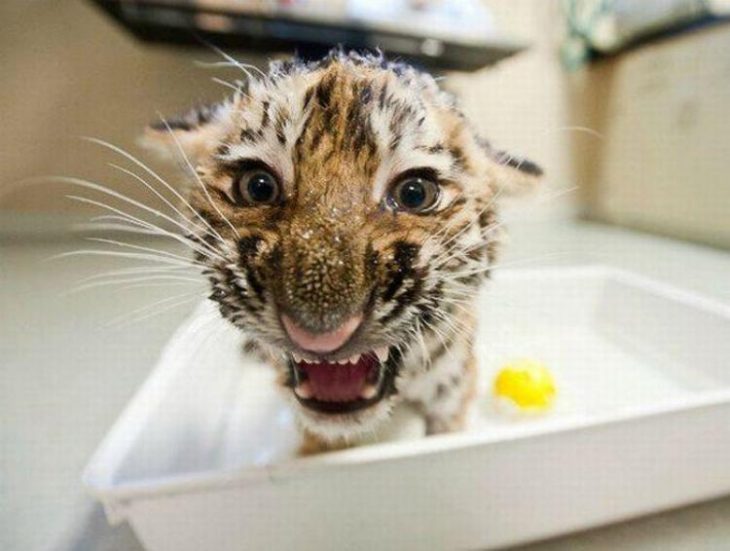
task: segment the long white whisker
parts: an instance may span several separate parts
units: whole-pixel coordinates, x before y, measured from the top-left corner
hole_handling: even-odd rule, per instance
[[[183,299],[178,302],[170,304],[156,311],[125,321],[118,322],[115,326],[117,329],[134,324],[140,323],[154,317],[179,307],[188,305],[193,301],[198,301],[205,297],[203,297],[197,295],[184,299]]]
[[[150,168],[130,153],[123,149],[110,143],[100,139],[91,137],[82,138],[91,142],[111,150],[123,156],[141,168],[164,186],[183,202],[204,224],[220,242],[223,246],[228,247],[227,243],[224,239],[202,215],[189,203],[187,199],[162,178],[159,174]]]
[[[421,350],[422,355],[426,363],[427,368],[432,364],[431,357],[428,350],[423,334],[423,330],[421,327],[420,321],[417,317],[416,322],[414,327],[415,331],[414,330],[415,335],[418,340]]]
[[[436,311],[434,315],[444,324],[445,324],[454,336],[460,336],[465,337],[471,334],[469,325],[457,318],[452,316],[448,316],[444,313],[440,311]],[[467,312],[469,311],[465,310],[463,311]]]
[[[169,222],[184,232],[189,232],[189,228],[185,227],[182,223],[162,212],[113,190],[99,184],[78,178],[62,176],[55,176],[41,179],[66,183],[84,188],[93,190],[115,198],[142,210],[148,212]],[[90,199],[77,196],[66,196],[70,199],[90,202]],[[224,259],[218,252],[211,249],[211,253],[215,255],[220,259]],[[118,213],[124,215],[134,218],[128,213],[122,211]],[[151,225],[155,225],[148,222],[146,222]]]
[[[191,275],[197,272],[186,272],[194,268],[186,266],[139,266],[115,270],[111,270],[82,278],[78,283],[84,283],[109,277],[113,277],[133,275],[144,274],[160,274],[183,275],[187,274]]]
[[[180,260],[184,262],[189,262],[193,265],[204,266],[198,262],[189,258],[159,249],[143,246],[105,238],[87,237],[86,240],[101,243],[109,244],[140,251],[154,253],[152,254],[157,254]]]
[[[223,213],[218,206],[213,200],[204,183],[190,161],[183,148],[179,140],[168,123],[160,113],[159,115],[161,120],[175,143],[178,150],[188,168],[195,178],[202,190],[208,202],[231,229],[240,240],[240,235],[237,229]]]
[[[168,234],[186,239],[190,239],[182,235],[158,227],[144,220],[134,217],[128,213],[122,211],[124,215],[118,215],[110,214],[93,216],[90,220],[91,223],[110,220],[119,222],[119,224],[99,224],[97,225],[89,224],[91,229],[107,229],[106,226],[113,225],[116,229],[121,228],[129,231],[162,236],[167,237],[172,237]],[[194,244],[196,242],[191,240]]]
[[[76,286],[70,290],[62,293],[61,296],[66,296],[79,293],[79,292],[100,287],[125,284],[131,283],[136,284],[152,281],[158,281],[178,284],[185,282],[188,286],[192,283],[201,283],[202,279],[189,277],[169,275],[148,275],[143,277],[136,277],[113,279],[94,281]]]
[[[166,236],[158,231],[143,229],[120,223],[119,224],[111,223],[93,223],[81,223],[73,225],[73,229],[76,231],[85,233],[91,231],[111,231],[153,236]],[[122,217],[115,217],[125,222],[132,223]],[[95,217],[98,219],[104,217]]]
[[[481,215],[494,205],[503,192],[505,188],[500,188],[490,199],[485,206],[478,211],[466,224],[466,225],[451,236],[443,243],[439,244],[446,249],[435,257],[434,262],[438,264],[443,264],[442,257],[450,253],[453,247],[457,246],[457,241],[460,236],[464,234],[477,224]],[[444,229],[440,230],[426,240],[427,241],[438,238],[453,225],[451,222]]]
[[[184,293],[185,294],[176,295],[160,300],[114,318],[105,324],[106,327],[118,327],[122,324],[129,322],[134,323],[142,321],[154,315],[160,314],[168,310],[188,303],[193,300],[200,298],[198,294]],[[153,312],[150,316],[135,317],[136,315],[146,313],[155,308],[166,304],[170,306]]]
[[[256,71],[265,79],[269,78],[263,71],[256,67],[252,65],[248,64],[243,64],[224,51],[213,44],[209,42],[207,45],[225,59],[229,65],[234,66],[240,69],[248,78],[252,78],[250,73],[248,72],[248,68],[252,69]],[[217,62],[220,63],[225,63],[223,62]]]
[[[140,176],[132,171],[113,163],[109,163],[109,166],[130,176],[137,180],[168,206],[184,220],[188,222],[191,226],[199,231],[203,229],[190,219],[170,201],[165,197],[156,189]]]
[[[124,285],[118,288],[120,290],[128,290],[140,288],[155,287],[182,286],[191,286],[190,282],[183,281],[179,281],[159,282],[151,281],[153,282],[142,282],[128,285]]]
[[[571,254],[571,252],[566,251],[564,252],[556,252],[548,253],[525,259],[519,259],[514,261],[484,266],[479,266],[476,268],[465,270],[457,270],[445,275],[445,279],[449,279],[452,277],[457,279],[485,272],[490,270],[501,269],[509,267],[533,263]]]
[[[52,256],[48,260],[55,260],[75,256],[108,256],[122,258],[127,258],[143,260],[147,260],[164,264],[171,264],[177,266],[195,266],[189,262],[185,263],[174,259],[157,255],[140,253],[131,253],[115,251],[88,249],[79,250],[71,251]]]
[[[183,236],[166,230],[149,222],[136,217],[122,210],[98,201],[89,198],[77,196],[67,196],[69,199],[88,204],[94,205],[117,214],[126,219],[127,222],[135,224],[147,229],[154,230],[162,234],[174,239],[189,248],[206,256],[213,255],[223,260],[226,260],[204,242],[199,243]]]
[[[601,133],[592,128],[581,126],[563,126],[552,129],[544,130],[543,136],[548,134],[560,132],[565,131],[571,131],[582,132],[590,135],[598,139],[603,140],[605,139],[605,136]]]
[[[227,81],[216,77],[212,77],[211,80],[216,83],[224,86],[231,89],[235,92],[238,93],[241,91],[241,87]]]
[[[452,241],[451,245],[446,247],[444,251],[440,252],[432,261],[435,265],[442,266],[461,254],[457,249],[459,242],[454,242],[454,238],[471,229],[478,220],[480,213],[454,236],[447,241]],[[529,209],[553,200],[576,190],[578,186],[574,186],[566,189],[559,190],[541,198],[526,207]],[[495,232],[507,223],[504,221],[486,227],[483,237],[484,238]]]

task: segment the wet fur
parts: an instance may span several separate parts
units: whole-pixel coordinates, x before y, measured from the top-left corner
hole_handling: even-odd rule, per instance
[[[302,409],[287,389],[304,430],[306,452],[342,446],[377,428],[401,399],[417,404],[425,415],[429,434],[460,429],[475,388],[476,375],[473,342],[476,314],[472,303],[497,254],[500,232],[496,208],[499,195],[531,187],[540,173],[538,166],[502,153],[476,135],[450,95],[440,89],[432,77],[403,64],[389,62],[379,56],[335,52],[318,63],[274,62],[266,78],[247,79],[229,100],[148,129],[146,142],[157,150],[174,154],[178,145],[191,160],[202,186],[192,188],[189,201],[207,223],[190,227],[191,238],[220,252],[223,259],[199,255],[221,314],[248,335],[247,349],[265,355],[281,374],[282,385],[291,386],[284,353],[290,345],[278,317],[283,309],[314,330],[328,331],[364,307],[370,315],[348,346],[355,352],[386,345],[393,347],[388,367],[396,372],[395,385],[381,403],[359,413],[330,416]],[[389,209],[387,193],[398,176],[413,168],[432,170],[444,193],[436,211],[426,214],[410,214]],[[267,165],[284,184],[284,197],[279,205],[240,208],[231,201],[233,182],[252,160]]]

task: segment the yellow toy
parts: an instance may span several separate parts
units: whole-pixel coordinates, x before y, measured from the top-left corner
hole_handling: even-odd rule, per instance
[[[541,363],[535,360],[521,359],[505,365],[501,368],[494,381],[493,390],[496,397],[502,399],[507,399],[523,411],[542,411],[549,408],[552,404],[556,394],[555,382],[549,370]]]

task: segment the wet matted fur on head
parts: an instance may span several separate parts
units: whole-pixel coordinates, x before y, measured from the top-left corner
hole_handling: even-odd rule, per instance
[[[475,323],[474,298],[496,256],[500,231],[496,208],[500,195],[532,187],[542,173],[535,164],[499,151],[477,135],[453,100],[430,75],[378,55],[348,54],[338,50],[319,62],[273,61],[267,75],[248,77],[229,99],[148,128],[144,140],[151,147],[174,158],[184,152],[199,184],[190,189],[188,201],[200,215],[189,230],[222,316],[244,332],[250,349],[264,355],[281,375],[281,384],[297,413],[310,449],[350,444],[385,421],[398,400],[408,400],[422,409],[430,434],[458,429],[475,388],[475,365],[472,342]]]

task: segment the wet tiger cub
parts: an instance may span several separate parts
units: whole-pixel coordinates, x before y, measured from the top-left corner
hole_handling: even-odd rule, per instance
[[[334,52],[320,62],[274,62],[265,76],[247,78],[229,99],[147,129],[146,144],[174,158],[184,152],[199,184],[191,187],[188,201],[197,214],[190,218],[188,239],[195,250],[195,261],[204,268],[221,315],[245,333],[249,349],[258,349],[281,374],[280,381],[305,433],[305,452],[349,445],[387,421],[394,406],[403,399],[417,405],[424,414],[429,434],[460,429],[475,388],[474,330],[476,319],[474,300],[495,259],[501,233],[495,204],[500,194],[533,186],[542,174],[536,164],[499,152],[478,136],[448,94],[431,77],[405,64],[389,62],[380,56]]]

